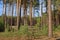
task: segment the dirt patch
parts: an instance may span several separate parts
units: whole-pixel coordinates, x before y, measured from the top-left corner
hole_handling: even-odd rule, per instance
[[[55,38],[51,38],[45,37],[39,38],[29,37],[29,38],[25,36],[20,37],[16,36],[17,37],[0,37],[0,40],[57,40]]]

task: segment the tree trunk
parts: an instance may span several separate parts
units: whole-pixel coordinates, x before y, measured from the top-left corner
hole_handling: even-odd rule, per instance
[[[53,25],[56,26],[56,20],[55,15],[56,17],[55,7],[55,3],[56,5],[55,0],[53,0],[53,12],[54,10],[53,15]]]
[[[48,18],[48,15],[48,10],[47,12],[48,8],[47,5],[48,5],[47,1],[49,0],[46,0],[46,13]],[[47,22],[48,19],[47,17],[46,20],[46,24],[48,27],[48,20]]]
[[[43,25],[43,1],[41,4],[41,28]]]
[[[18,5],[18,0],[17,1],[17,7],[16,11],[17,15],[17,29],[18,31],[19,21],[19,13],[18,8],[19,10]]]
[[[60,25],[59,24],[59,12],[57,10],[56,19],[56,26]]]
[[[5,32],[6,30],[7,25],[5,24],[7,24],[6,19],[6,0],[4,0],[4,22],[5,26],[4,24],[5,28]]]
[[[6,19],[6,5],[4,5],[4,10],[5,16],[5,32],[6,30],[7,25],[6,24],[7,24]]]
[[[52,19],[51,8],[51,0],[47,0],[48,4],[48,20],[49,18],[48,23],[48,35],[50,39],[53,35],[52,24]]]
[[[17,7],[16,11],[17,15],[17,31],[20,24],[19,23],[20,15],[19,10],[19,6],[21,6],[21,0],[20,0],[20,4],[19,5],[19,0],[17,0]]]
[[[23,6],[24,10],[24,25],[28,24],[27,23],[27,5],[26,4],[27,0],[24,0]]]
[[[19,25],[18,29],[20,27],[21,23],[21,0],[19,0],[19,24],[18,27]]]
[[[14,8],[14,4],[12,2],[11,8],[12,6],[11,15],[11,29],[13,25],[13,18]]]
[[[7,22],[8,20],[7,24],[9,25],[9,31],[11,31],[11,22],[10,18],[11,14],[11,5],[9,3],[8,8],[8,17]]]
[[[32,26],[32,0],[30,0],[30,26]]]

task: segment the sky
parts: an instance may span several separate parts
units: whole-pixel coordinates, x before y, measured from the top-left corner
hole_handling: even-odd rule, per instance
[[[35,13],[36,18],[37,17],[39,12],[40,16],[41,16],[41,6],[39,4],[39,7],[36,7],[35,12],[33,7],[32,10],[33,10],[32,13]],[[0,17],[2,15],[3,9],[3,4],[4,3],[0,2]],[[46,10],[46,9],[43,4],[43,12],[47,11]],[[22,9],[21,13],[22,13],[21,15],[23,16],[23,12],[23,8],[20,9]],[[14,16],[16,16],[15,13],[16,9],[15,11],[15,6],[14,9]],[[27,9],[28,11],[27,12],[29,16],[29,7]],[[38,2],[40,3],[40,1]]]
[[[2,15],[3,5],[2,1],[1,3],[0,1],[0,17]]]

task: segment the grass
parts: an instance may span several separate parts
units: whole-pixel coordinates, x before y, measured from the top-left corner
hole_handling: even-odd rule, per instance
[[[2,32],[1,34],[0,32],[0,37],[10,37],[17,36],[18,33],[16,32]]]
[[[10,32],[6,31],[8,30],[7,28],[5,32],[0,32],[0,37],[10,37],[17,36],[26,35],[27,33],[27,28],[28,30],[27,26],[21,26],[19,30],[18,31]]]
[[[38,32],[34,32],[33,34],[33,31],[28,32],[30,31],[28,31],[28,26],[27,25],[25,26],[21,26],[19,30],[17,31],[12,32],[8,32],[7,30],[4,32],[0,32],[0,37],[11,37],[18,36],[22,36],[27,35],[25,36],[30,36],[34,35],[34,37],[45,36],[47,36],[48,32],[47,29],[48,31],[48,27],[47,26],[43,26],[42,29],[38,29],[40,28],[37,26],[32,27]],[[55,32],[60,32],[60,26],[59,26],[52,32],[57,33]]]

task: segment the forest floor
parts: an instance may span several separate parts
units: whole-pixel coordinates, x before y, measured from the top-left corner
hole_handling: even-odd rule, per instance
[[[32,37],[22,36],[17,36],[19,35],[15,36],[0,36],[0,40],[58,40],[56,39],[60,40],[59,36],[60,37],[60,32],[56,32],[56,35],[52,38],[48,38],[47,36],[43,36],[37,37],[36,38]],[[56,36],[57,34],[58,36]],[[0,34],[1,35],[1,32]]]
[[[56,40],[56,38],[52,38],[44,37],[37,38],[33,38],[23,37],[25,36],[21,37],[16,36],[14,37],[0,37],[0,40]]]
[[[0,32],[0,40],[60,40],[60,31],[57,31],[53,32],[53,38],[48,38],[48,36],[44,36],[44,35],[36,37],[29,35],[31,36],[26,35],[22,35],[22,37],[19,32]]]
[[[37,39],[29,39],[17,37],[0,37],[0,40],[55,40],[55,38],[47,39],[49,38]]]

